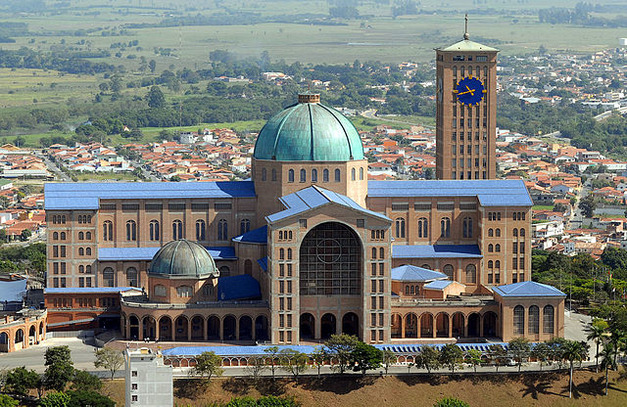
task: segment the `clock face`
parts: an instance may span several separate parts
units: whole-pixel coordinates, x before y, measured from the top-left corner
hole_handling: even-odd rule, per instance
[[[486,91],[483,84],[479,79],[472,77],[466,77],[459,81],[455,90],[453,91],[457,96],[459,102],[465,105],[477,105],[483,98]]]

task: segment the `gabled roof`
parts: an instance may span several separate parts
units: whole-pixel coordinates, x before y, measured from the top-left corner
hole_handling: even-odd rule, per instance
[[[499,286],[493,288],[493,291],[503,297],[566,297],[566,294],[554,287],[548,285],[530,281],[526,281],[517,283]]]
[[[443,48],[438,48],[439,51],[469,51],[471,52],[476,51],[497,52],[500,50],[466,39],[464,39],[447,47]]]
[[[445,289],[447,287],[452,284],[453,284],[453,281],[447,280],[436,280],[424,285],[423,289],[441,290]]]
[[[404,181],[368,181],[368,197],[477,197],[482,206],[531,206],[534,205],[522,180],[412,180]]]
[[[251,198],[255,197],[254,185],[252,181],[228,181],[224,182],[185,182],[181,183],[169,182],[95,183],[45,183],[45,210],[99,209],[99,200],[104,199],[174,199],[197,198]]]
[[[410,282],[423,282],[436,280],[447,279],[447,275],[443,273],[423,268],[411,265],[405,265],[391,269],[391,279],[395,281]]]
[[[392,258],[481,258],[483,257],[479,248],[477,245],[392,245]]]
[[[235,242],[246,243],[267,243],[267,224],[261,227],[245,233],[234,238],[231,240]]]
[[[332,191],[327,190],[314,185],[280,198],[279,199],[286,208],[285,210],[267,216],[266,218],[269,223],[273,223],[297,214],[332,203],[340,205],[384,220],[391,221],[387,216],[364,208],[351,199],[345,196]]]

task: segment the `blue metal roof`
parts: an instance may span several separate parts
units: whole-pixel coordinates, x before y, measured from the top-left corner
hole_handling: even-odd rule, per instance
[[[27,278],[22,280],[10,281],[0,281],[0,302],[22,302],[23,298],[27,291]]]
[[[232,241],[236,242],[247,243],[267,243],[267,225],[261,227],[248,232],[233,238]]]
[[[268,260],[267,256],[257,260],[258,264],[259,264],[263,271],[267,271],[268,267]]]
[[[275,222],[294,215],[328,204],[333,203],[362,212],[375,217],[386,220],[391,221],[388,217],[380,213],[368,210],[364,208],[351,199],[345,196],[332,191],[327,190],[314,185],[296,192],[280,198],[280,201],[285,205],[286,209],[277,213],[269,215],[266,218],[270,223]]]
[[[141,261],[139,260],[151,261],[161,247],[136,247],[132,248],[98,248],[98,261],[104,261],[130,260]],[[214,260],[237,260],[234,248],[229,246],[222,247],[205,247]]]
[[[228,181],[224,182],[187,182],[183,183],[165,182],[103,183],[45,183],[45,210],[99,209],[99,199],[174,199],[197,198],[251,198],[255,197],[254,185],[252,181]]]
[[[477,197],[482,206],[532,206],[533,204],[523,180],[411,180],[407,181],[368,181],[368,197]]]
[[[482,258],[481,252],[478,245],[392,245],[392,257],[395,258]]]
[[[438,281],[433,281],[423,286],[425,287],[422,288],[427,289],[442,290],[449,286],[449,285],[453,283],[452,281],[448,280],[436,280]]]
[[[493,291],[503,297],[566,297],[566,294],[556,288],[549,285],[539,283],[531,281],[522,282],[511,284],[493,287]]]
[[[163,350],[162,354],[166,356],[197,356],[204,352],[213,352],[217,355],[226,357],[231,356],[242,356],[265,355],[265,349],[272,347],[260,345],[258,346],[182,346]],[[424,346],[434,347],[439,349],[446,345],[446,343],[436,344],[419,345],[415,344],[375,344],[373,346],[381,350],[390,350],[396,354],[414,354],[419,353]],[[506,349],[508,348],[508,344],[504,342],[496,342],[492,343],[470,343],[456,344],[464,351],[475,349],[485,352],[489,351],[489,347],[493,345],[499,345]],[[289,346],[281,345],[276,346],[280,351],[284,349],[289,349],[308,354],[312,354],[317,348],[324,348],[323,345],[316,346],[308,345],[291,345]]]
[[[102,294],[105,293],[115,293],[124,292],[132,290],[136,290],[141,291],[141,289],[136,287],[81,287],[83,288],[75,287],[69,287],[65,288],[46,288],[45,291],[46,294],[68,294],[77,293],[81,294],[98,293]]]
[[[448,278],[446,274],[439,272],[415,266],[411,265],[405,265],[391,269],[391,279],[395,281],[412,282],[422,282],[434,280],[444,279]]]
[[[235,276],[221,277],[218,281],[218,299],[221,301],[254,299],[262,297],[259,282],[250,275],[244,274]]]

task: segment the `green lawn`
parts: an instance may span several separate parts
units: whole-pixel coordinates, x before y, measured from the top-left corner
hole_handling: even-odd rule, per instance
[[[543,210],[553,210],[553,206],[551,205],[534,205],[532,208],[532,210],[540,211]]]

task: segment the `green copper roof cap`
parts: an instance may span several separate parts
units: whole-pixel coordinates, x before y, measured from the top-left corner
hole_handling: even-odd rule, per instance
[[[197,243],[184,240],[178,240],[167,243],[156,253],[151,262],[149,270],[149,274],[157,274],[166,277],[193,278],[202,278],[211,276],[215,277],[219,277],[219,272],[212,257],[204,247]]]
[[[261,159],[283,161],[339,161],[360,160],[364,159],[364,152],[360,136],[351,121],[336,110],[319,103],[321,97],[317,94],[307,93],[299,95],[299,103],[288,107],[270,118],[259,134],[255,145],[254,158]]]

